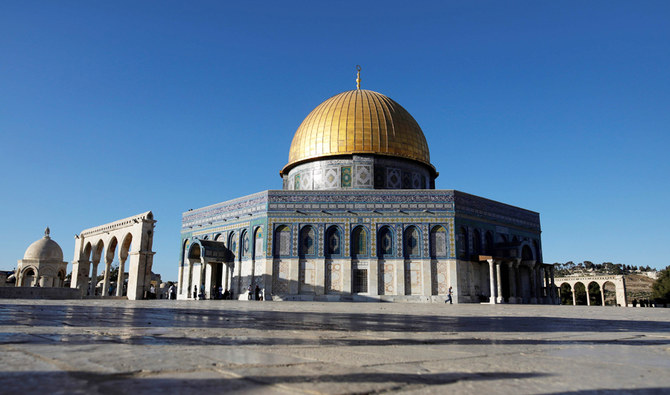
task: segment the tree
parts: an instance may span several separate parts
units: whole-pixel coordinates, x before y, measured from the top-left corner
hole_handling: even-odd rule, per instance
[[[668,266],[659,272],[659,276],[655,283],[652,286],[653,297],[656,299],[659,299],[665,302],[670,302],[670,266]]]

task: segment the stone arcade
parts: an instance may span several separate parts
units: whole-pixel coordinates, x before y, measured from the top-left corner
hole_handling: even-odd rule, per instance
[[[88,294],[92,296],[96,294],[96,282],[98,274],[98,265],[104,256],[102,296],[108,296],[110,289],[110,282],[116,280],[117,285],[113,292],[117,296],[123,296],[125,280],[124,275],[126,262],[130,256],[128,272],[127,297],[131,300],[142,299],[150,281],[154,253],[152,249],[155,222],[152,211],[141,214],[85,230],[75,237],[75,249],[72,273],[71,287],[80,289],[83,297]],[[110,279],[110,269],[118,250],[119,274],[117,279]]]
[[[541,231],[538,213],[453,190],[435,190],[436,169],[431,165],[428,146],[422,130],[412,116],[396,102],[379,93],[361,89],[337,94],[319,105],[308,115],[295,133],[289,152],[289,162],[280,172],[284,190],[270,190],[183,213],[182,221],[178,299],[190,299],[203,287],[207,298],[217,295],[219,288],[228,289],[242,299],[249,284],[263,288],[266,300],[444,301],[451,285],[455,302],[522,303],[556,303],[553,266],[542,263]]]

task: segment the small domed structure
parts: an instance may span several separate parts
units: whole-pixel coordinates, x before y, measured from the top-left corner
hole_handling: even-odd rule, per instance
[[[23,259],[18,261],[16,286],[62,287],[65,279],[65,275],[68,263],[63,261],[63,253],[61,247],[55,241],[50,238],[50,230],[47,226],[44,237],[32,243],[26,250]]]

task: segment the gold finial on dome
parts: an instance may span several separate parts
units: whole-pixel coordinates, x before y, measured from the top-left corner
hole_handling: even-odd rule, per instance
[[[45,238],[49,238],[50,236],[50,230],[48,226],[47,226],[45,230],[44,235]]]
[[[360,76],[361,66],[359,65],[356,66],[357,72],[357,77],[356,82],[357,86],[357,90],[360,90],[360,84],[361,80]]]

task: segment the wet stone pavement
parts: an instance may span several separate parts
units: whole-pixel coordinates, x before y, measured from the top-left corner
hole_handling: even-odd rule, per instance
[[[0,300],[0,393],[161,393],[303,393],[307,394],[394,393],[456,393],[483,394],[628,392],[633,393],[670,393],[670,309],[569,306],[411,304],[214,301],[139,301],[105,300],[62,301]]]

